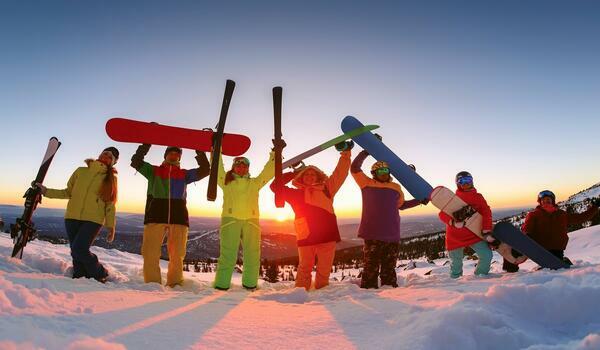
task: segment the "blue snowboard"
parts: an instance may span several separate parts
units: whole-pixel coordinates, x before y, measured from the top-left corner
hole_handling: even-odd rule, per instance
[[[530,238],[509,222],[501,222],[496,224],[493,231],[493,236],[497,239],[507,244],[542,267],[553,269],[567,268],[570,266],[555,256],[536,242]]]
[[[428,183],[393,152],[371,132],[366,132],[351,138],[372,156],[379,161],[384,161],[388,163],[392,174],[407,190],[415,199],[420,200],[429,199],[430,194],[433,190],[432,186]],[[365,126],[358,120],[351,116],[347,116],[342,120],[341,127],[343,132],[346,133],[350,131]]]

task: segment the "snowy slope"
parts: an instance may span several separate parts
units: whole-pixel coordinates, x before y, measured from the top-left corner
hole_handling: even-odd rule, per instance
[[[574,232],[567,254],[577,264],[574,269],[559,271],[532,271],[533,263],[525,263],[521,272],[509,275],[500,273],[499,257],[495,255],[492,278],[476,278],[472,276],[474,262],[465,260],[465,277],[451,281],[443,259],[431,264],[420,260],[412,270],[398,269],[400,288],[363,291],[356,285],[357,281],[347,278],[320,291],[307,292],[293,288],[290,282],[271,284],[262,281],[260,291],[249,293],[240,288],[240,275],[235,275],[233,289],[226,293],[209,289],[212,274],[186,273],[186,285],[173,290],[154,284],[142,284],[140,256],[113,250],[93,248],[112,273],[112,280],[104,285],[88,280],[70,279],[70,259],[67,246],[35,241],[27,245],[23,262],[8,257],[12,244],[6,235],[0,235],[0,349],[175,349],[234,348],[421,349],[600,349],[600,225]],[[341,280],[339,271],[334,279]]]

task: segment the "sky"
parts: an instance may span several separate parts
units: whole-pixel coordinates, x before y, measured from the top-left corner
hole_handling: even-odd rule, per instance
[[[253,143],[246,156],[251,159],[251,173],[258,174],[267,159],[273,133],[272,86],[283,86],[283,134],[288,145],[283,156],[289,158],[342,133],[339,125],[345,115],[354,115],[366,124],[378,124],[385,143],[433,185],[453,186],[454,175],[463,169],[472,172],[476,186],[494,208],[534,206],[537,192],[551,188],[561,200],[600,181],[599,93],[600,89],[600,3],[592,1],[537,1],[469,2],[463,1],[367,2],[329,1],[325,2],[77,1],[1,1],[0,6],[0,146],[0,203],[22,205],[22,194],[35,175],[49,137],[57,136],[63,143],[46,178],[46,186],[63,189],[71,173],[88,157],[97,157],[102,149],[112,144],[120,149],[118,211],[143,212],[147,181],[128,164],[137,145],[113,142],[104,131],[106,120],[115,116],[198,129],[216,126],[226,78],[237,82],[227,121],[226,131],[248,135]],[[188,205],[193,216],[219,216],[222,201],[206,202],[206,179],[188,188]],[[361,200],[359,188],[349,176],[334,202],[339,217],[359,217]],[[291,208],[275,209],[271,191],[265,187],[260,198],[262,217],[284,219],[292,216]],[[339,157],[333,148],[313,157],[309,162],[330,173]],[[153,146],[147,159],[156,164],[161,162],[164,146]],[[403,215],[435,213],[431,205],[406,211]],[[182,165],[186,168],[194,167],[193,151],[184,151]],[[66,201],[44,199],[44,207],[65,207]],[[363,169],[375,162],[368,158]]]

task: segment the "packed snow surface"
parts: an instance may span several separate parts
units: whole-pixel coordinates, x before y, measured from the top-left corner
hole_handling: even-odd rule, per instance
[[[240,274],[234,274],[234,286],[228,293],[209,288],[214,274],[187,272],[184,286],[172,289],[156,284],[144,284],[141,273],[142,258],[138,255],[94,247],[94,251],[112,274],[106,285],[84,279],[72,280],[68,246],[33,240],[26,248],[23,261],[11,258],[12,241],[5,235],[0,235],[0,349],[234,349],[238,348],[401,349],[600,349],[600,225],[573,232],[567,254],[576,265],[571,269],[555,271],[534,271],[535,263],[526,262],[518,273],[506,274],[501,272],[501,258],[495,254],[492,274],[484,278],[472,276],[475,261],[465,260],[465,277],[451,280],[445,258],[434,262],[416,261],[413,269],[397,268],[400,288],[360,289],[355,278],[341,278],[341,270],[332,276],[332,285],[321,290],[308,292],[293,287],[293,282],[269,283],[261,281],[259,290],[250,293],[240,287]],[[161,267],[166,274],[166,261]]]

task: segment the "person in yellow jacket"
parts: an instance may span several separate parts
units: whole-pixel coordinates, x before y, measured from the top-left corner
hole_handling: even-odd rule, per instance
[[[87,166],[77,168],[70,178],[65,189],[53,189],[37,184],[44,196],[49,198],[68,199],[67,209],[65,215],[65,225],[70,245],[73,262],[73,278],[93,278],[101,282],[105,282],[108,276],[108,272],[99,261],[96,255],[89,251],[103,224],[109,231],[107,239],[110,243],[114,240],[116,223],[115,214],[115,205],[117,197],[117,181],[115,165],[119,156],[118,150],[114,147],[107,147],[96,160],[90,159],[84,160]]]
[[[243,251],[243,265],[242,284],[245,289],[252,290],[257,287],[260,263],[261,230],[259,224],[259,208],[258,204],[259,192],[274,176],[274,151],[271,151],[269,159],[262,171],[257,177],[250,177],[249,170],[250,161],[244,157],[238,157],[234,158],[231,170],[225,171],[222,159],[219,157],[218,186],[223,190],[223,206],[220,230],[220,252],[214,284],[214,288],[221,290],[226,290],[230,288],[232,274],[237,260],[237,254],[241,239]],[[273,140],[275,148],[284,149],[285,142],[278,144]]]

